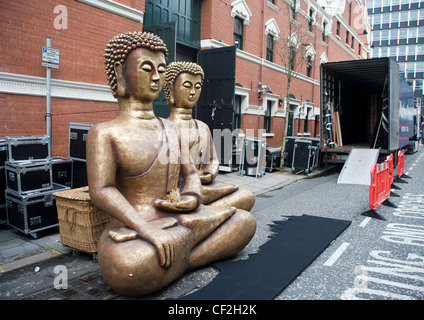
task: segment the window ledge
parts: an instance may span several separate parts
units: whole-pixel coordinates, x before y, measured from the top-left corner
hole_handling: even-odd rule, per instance
[[[263,133],[263,137],[274,137],[274,133]]]

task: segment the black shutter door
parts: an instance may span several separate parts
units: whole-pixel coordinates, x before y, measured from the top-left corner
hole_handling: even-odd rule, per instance
[[[166,62],[168,64],[171,62],[175,61],[176,51],[176,26],[175,21],[172,22],[149,26],[144,26],[143,31],[153,33],[157,35],[164,41],[167,46],[168,50],[168,56]],[[153,102],[153,106],[154,112],[157,117],[167,118],[170,113],[170,107],[167,103],[165,96],[163,89],[157,99]]]
[[[202,92],[196,108],[196,118],[206,123],[209,127],[213,136],[216,149],[220,162],[220,169],[226,171],[230,171],[232,164],[232,137],[231,133],[233,129],[233,107],[235,95],[236,52],[235,46],[213,49],[201,50],[198,55],[198,64],[202,66],[205,74],[205,80],[202,88]]]

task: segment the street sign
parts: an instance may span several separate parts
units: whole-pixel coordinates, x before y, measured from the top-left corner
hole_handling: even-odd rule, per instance
[[[60,54],[59,49],[49,48],[51,47],[44,47],[43,45],[42,50],[42,61],[52,63],[59,64],[59,56]]]
[[[58,70],[59,66],[59,65],[52,64],[50,63],[42,62],[42,66],[53,68],[57,68]]]

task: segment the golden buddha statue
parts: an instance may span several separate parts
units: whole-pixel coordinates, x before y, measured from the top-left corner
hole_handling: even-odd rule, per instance
[[[210,130],[204,122],[192,118],[192,109],[196,104],[200,96],[204,75],[203,69],[197,63],[180,61],[178,62],[172,62],[166,67],[164,89],[167,101],[171,108],[170,116],[167,118],[179,128],[181,148],[189,151],[190,159],[198,170],[202,185],[202,203],[214,206],[225,207],[232,206],[249,211],[253,206],[255,202],[255,198],[252,192],[244,188],[239,188],[237,185],[221,183],[215,180],[219,170],[219,162]]]
[[[166,45],[159,37],[150,33],[135,32],[118,35],[110,41],[105,52],[105,69],[113,95],[118,99],[119,113],[116,119],[94,125],[89,131],[87,138],[87,169],[89,190],[92,203],[100,210],[111,215],[113,219],[104,231],[98,242],[98,261],[101,273],[106,282],[118,293],[129,296],[145,295],[161,289],[174,281],[187,271],[230,257],[244,248],[252,238],[256,229],[256,220],[249,212],[231,207],[214,207],[201,204],[202,193],[199,175],[193,163],[182,161],[185,152],[180,149],[177,127],[168,120],[155,117],[153,110],[153,101],[159,94],[163,85],[166,66],[165,60],[167,53]]]

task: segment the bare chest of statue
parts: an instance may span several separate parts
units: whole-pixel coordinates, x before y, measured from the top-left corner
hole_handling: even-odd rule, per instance
[[[166,138],[164,129],[156,119],[155,123],[150,123],[147,125],[140,123],[139,124],[130,122],[124,127],[117,129],[113,134],[113,142],[115,154],[119,172],[122,177],[133,178],[140,177],[152,170],[160,170],[162,166],[166,166],[166,161],[158,161],[161,157],[162,152],[166,151]]]

